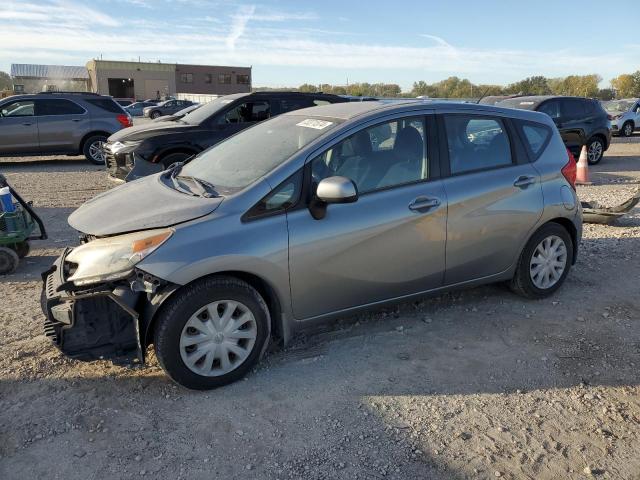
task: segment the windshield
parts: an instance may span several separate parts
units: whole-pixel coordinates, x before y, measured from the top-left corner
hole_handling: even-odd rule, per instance
[[[295,115],[283,115],[258,124],[226,140],[203,152],[183,167],[179,174],[183,176],[190,176],[208,182],[219,192],[240,189],[250,184],[275,168],[305,146],[334,128],[338,124],[337,120],[316,119]]]
[[[622,100],[618,100],[616,101],[612,101],[602,102],[604,109],[610,112],[626,112],[630,110],[633,106],[633,102]]]
[[[181,121],[194,125],[199,125],[204,121],[210,118],[214,114],[231,103],[236,100],[239,96],[235,95],[233,96],[224,96],[213,100],[203,105],[199,108],[183,117]]]

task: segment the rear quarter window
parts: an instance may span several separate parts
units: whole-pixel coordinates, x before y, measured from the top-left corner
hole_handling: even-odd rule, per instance
[[[519,120],[515,122],[520,132],[525,145],[533,161],[537,160],[544,150],[549,142],[551,137],[551,129],[545,125]]]
[[[86,102],[92,105],[97,107],[101,110],[113,113],[120,114],[124,114],[125,112],[121,106],[113,100],[109,98],[92,98],[90,99],[85,99]]]

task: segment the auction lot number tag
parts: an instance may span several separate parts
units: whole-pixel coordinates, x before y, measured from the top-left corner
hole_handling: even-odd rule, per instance
[[[298,126],[316,129],[320,130],[325,128],[333,124],[333,122],[323,120],[313,119],[306,119],[296,124]]]

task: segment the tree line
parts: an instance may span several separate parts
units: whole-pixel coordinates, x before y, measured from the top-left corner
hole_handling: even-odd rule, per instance
[[[505,86],[489,84],[475,84],[466,78],[462,79],[456,76],[452,76],[444,80],[430,84],[422,80],[414,82],[412,88],[409,92],[403,92],[399,84],[387,83],[354,83],[346,86],[326,84],[315,85],[306,83],[293,90],[305,92],[315,92],[320,91],[340,95],[384,97],[415,97],[422,96],[436,98],[478,98],[482,96],[497,95],[563,95],[593,97],[605,100],[616,98],[640,97],[640,70],[631,74],[623,74],[615,78],[611,82],[613,88],[602,89],[598,86],[602,79],[598,74],[583,75],[571,75],[566,77],[550,78],[543,76],[532,76]]]

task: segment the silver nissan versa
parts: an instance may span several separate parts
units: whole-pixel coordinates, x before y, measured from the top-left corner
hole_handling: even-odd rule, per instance
[[[174,164],[169,170],[121,186],[89,201],[70,216],[69,224],[81,232],[81,246],[67,249],[44,276],[45,331],[66,354],[84,360],[105,358],[143,362],[146,348],[153,343],[160,364],[174,381],[193,389],[211,389],[239,379],[254,366],[274,338],[286,343],[300,328],[361,309],[465,286],[507,281],[515,292],[529,298],[543,298],[560,288],[575,261],[582,230],[581,209],[574,190],[575,167],[552,120],[543,113],[467,104],[357,102],[327,105],[287,113],[254,126],[205,151],[186,164]]]

